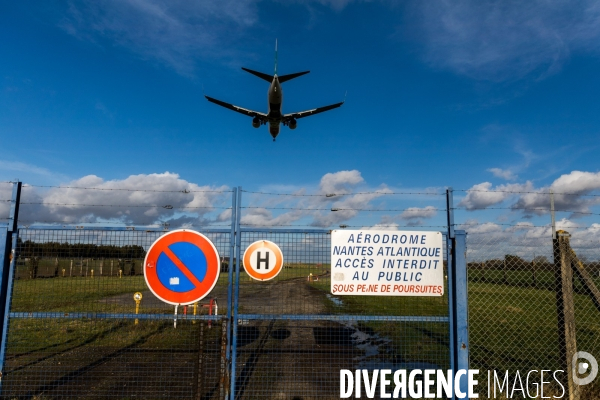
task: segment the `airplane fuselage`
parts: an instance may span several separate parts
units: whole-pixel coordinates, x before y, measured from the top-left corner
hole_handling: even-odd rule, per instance
[[[272,82],[269,88],[268,93],[268,112],[267,116],[269,124],[269,131],[274,140],[279,133],[280,131],[280,125],[282,117],[281,106],[282,106],[283,96],[282,88],[277,75],[275,74]]]
[[[242,67],[242,69],[270,83],[267,96],[268,106],[268,112],[265,113],[244,108],[205,95],[207,100],[220,106],[247,116],[252,117],[252,127],[259,128],[263,125],[269,124],[269,132],[274,142],[280,131],[281,125],[287,126],[290,130],[296,129],[298,119],[321,113],[341,106],[343,102],[332,104],[303,111],[284,114],[282,112],[283,93],[281,85],[286,82],[309,73],[311,71],[304,71],[290,74],[280,75],[277,74],[277,50],[276,48],[274,74],[272,75]]]

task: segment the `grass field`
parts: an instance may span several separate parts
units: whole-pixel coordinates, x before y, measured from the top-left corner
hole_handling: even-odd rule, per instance
[[[558,368],[556,300],[553,289],[553,274],[548,271],[537,272],[535,283],[529,271],[487,271],[482,275],[477,271],[469,271],[470,368],[517,371]],[[144,321],[137,325],[130,320],[11,319],[7,362],[13,370],[13,376],[23,376],[29,368],[47,368],[50,360],[70,356],[85,364],[85,349],[112,349],[87,355],[91,359],[102,359],[122,349],[174,351],[197,351],[198,327],[190,322],[181,322],[181,329],[174,330],[170,321]],[[129,313],[134,311],[134,301],[110,300],[121,295],[129,298],[134,292],[147,290],[143,276],[88,277],[19,279],[14,282],[12,312],[43,311]],[[422,297],[330,296],[330,279],[326,272],[327,266],[307,265],[287,267],[271,283],[290,283],[294,286],[309,286],[313,292],[313,299],[321,303],[324,314],[370,315],[446,316],[448,312],[447,294],[440,298]],[[380,357],[391,360],[415,360],[447,365],[448,344],[447,323],[432,323],[372,321],[357,323],[358,329],[371,335],[391,339],[391,344]],[[600,355],[600,313],[576,282],[575,305],[578,349]],[[243,271],[240,277],[240,292],[259,295],[265,284],[252,280]],[[217,355],[219,339],[216,328],[206,335],[207,344]],[[152,308],[142,308],[142,312],[172,314],[172,306]],[[222,291],[226,286],[229,273],[221,273],[218,285]],[[309,283],[306,278],[311,272],[317,280]],[[596,394],[597,386],[590,386],[586,391]]]

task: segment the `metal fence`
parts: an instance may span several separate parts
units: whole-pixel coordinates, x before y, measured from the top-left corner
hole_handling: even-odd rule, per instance
[[[217,220],[231,219],[229,228],[196,228],[216,245],[223,266],[217,286],[198,305],[176,309],[155,299],[145,285],[141,263],[150,244],[165,232],[166,227],[102,227],[97,224],[37,226],[32,225],[16,227],[18,209],[10,212],[5,242],[15,251],[1,273],[6,303],[0,353],[1,393],[2,398],[78,398],[285,399],[339,398],[340,369],[467,369],[469,344],[467,336],[465,233],[447,229],[444,261],[447,278],[443,297],[397,297],[335,296],[330,294],[330,229],[316,226],[295,226],[274,212],[284,207],[261,193],[246,193],[243,203],[241,190],[233,189],[231,206]],[[268,282],[255,282],[245,274],[241,261],[242,252],[251,242],[267,239],[276,242],[284,252],[285,266],[280,275]],[[336,206],[302,198],[290,207],[292,212],[323,212],[322,225],[335,224],[341,212],[345,218],[356,211],[352,203]],[[428,229],[412,215],[413,209],[402,209],[410,229]],[[443,204],[448,197],[423,192],[415,195],[433,197]],[[143,295],[138,311],[133,296],[138,291]],[[445,213],[452,208],[442,204],[437,210]],[[15,191],[10,204],[20,204]],[[34,207],[38,203],[28,200],[22,203]],[[360,196],[381,196],[380,192]],[[153,212],[158,206],[147,205]]]
[[[523,388],[530,393],[532,398],[540,398],[540,370],[563,370],[558,376],[564,389],[551,378],[551,384],[546,386],[544,396],[575,399],[600,399],[600,386],[597,382],[583,386],[573,385],[571,358],[575,351],[584,351],[600,357],[600,304],[592,292],[600,286],[600,243],[596,234],[597,224],[583,225],[564,220],[557,223],[559,229],[553,241],[553,224],[537,224],[527,221],[477,222],[478,208],[462,213],[464,223],[458,224],[468,232],[467,248],[469,303],[470,368],[496,372],[500,378],[509,377],[509,396],[512,391],[514,382],[520,380]],[[524,209],[533,213],[542,211],[549,216],[551,205],[550,194],[546,194],[547,206]],[[558,208],[554,211],[565,215],[582,214],[571,208]],[[590,286],[577,273],[578,266],[589,276]],[[570,237],[570,245],[561,249],[557,241]],[[487,393],[487,381],[480,383],[480,393]],[[505,390],[497,390],[498,398],[507,398]],[[574,259],[561,264],[561,254]],[[530,371],[535,371],[528,382],[525,377]],[[571,308],[565,303],[571,299]],[[518,390],[514,396],[522,396]]]
[[[12,297],[10,308],[2,389],[2,396],[9,398],[31,398],[37,396],[48,398],[97,398],[101,397],[124,398],[193,398],[196,393],[204,394],[225,389],[218,384],[226,377],[220,368],[221,346],[225,341],[221,333],[221,324],[226,321],[226,314],[207,320],[207,307],[212,298],[222,307],[220,312],[227,312],[227,272],[221,274],[220,280],[208,298],[196,307],[196,315],[204,319],[192,319],[194,312],[192,305],[181,311],[174,329],[174,308],[160,301],[147,290],[141,268],[146,248],[164,232],[156,230],[134,231],[115,229],[29,229],[19,229],[16,263],[14,267]],[[230,237],[227,231],[205,231],[224,257],[229,257]],[[143,294],[140,313],[136,315],[133,295],[136,291]]]

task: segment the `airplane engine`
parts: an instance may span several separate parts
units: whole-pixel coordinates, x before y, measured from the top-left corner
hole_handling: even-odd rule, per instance
[[[293,130],[297,127],[297,121],[295,119],[291,119],[289,122],[289,127],[292,131]]]
[[[255,128],[259,128],[260,126],[260,119],[258,117],[254,117],[252,121],[252,126]]]

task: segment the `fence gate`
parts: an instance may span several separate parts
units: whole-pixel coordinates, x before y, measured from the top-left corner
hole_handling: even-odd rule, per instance
[[[237,236],[232,347],[231,398],[235,400],[248,399],[334,399],[340,396],[340,369],[408,369],[468,369],[468,345],[466,329],[466,299],[465,232],[450,230],[446,236],[446,253],[445,262],[452,266],[447,271],[445,294],[442,298],[431,297],[331,296],[330,291],[330,231],[323,229],[258,229],[240,226],[238,217],[236,232],[241,233]],[[245,273],[241,264],[243,252],[252,242],[269,239],[282,249],[285,263],[282,272],[272,280],[261,282],[252,279]],[[237,205],[237,216],[241,214],[241,193]],[[462,380],[461,387],[464,391],[466,382]],[[451,194],[448,199],[451,210]]]
[[[330,231],[321,229],[257,229],[241,226],[241,190],[235,189],[232,196],[232,228],[201,231],[216,245],[222,261],[221,276],[213,291],[197,305],[177,308],[162,303],[148,291],[141,266],[148,246],[164,233],[163,229],[98,228],[67,226],[36,226],[16,228],[18,206],[11,216],[15,224],[0,228],[0,257],[3,255],[0,311],[4,312],[0,358],[0,397],[9,399],[102,398],[129,399],[288,399],[339,398],[339,369],[447,369],[468,368],[466,327],[466,270],[464,266],[464,232],[447,233],[447,276],[444,297],[400,297],[334,296],[330,295]],[[248,245],[258,240],[272,240],[282,249],[285,261],[283,270],[273,281],[255,282],[243,270],[241,256]],[[138,291],[143,295],[137,310],[133,295]],[[18,192],[12,199],[18,205]]]

